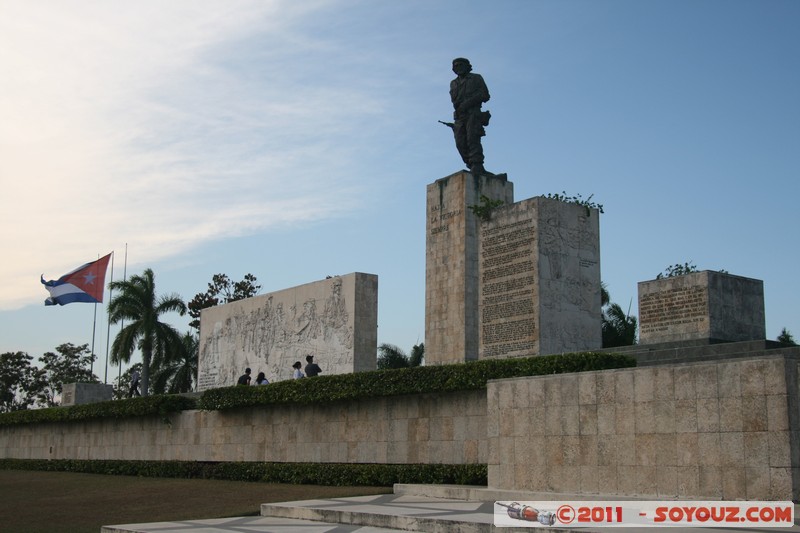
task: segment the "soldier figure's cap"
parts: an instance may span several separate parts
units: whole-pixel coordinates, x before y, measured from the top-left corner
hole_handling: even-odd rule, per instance
[[[467,65],[471,66],[470,62],[468,59],[461,57],[460,57],[453,60],[453,65],[460,62],[466,63]]]

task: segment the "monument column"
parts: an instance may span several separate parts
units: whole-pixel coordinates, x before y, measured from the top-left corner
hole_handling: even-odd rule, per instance
[[[461,171],[427,185],[426,259],[425,356],[427,364],[440,364],[461,362],[478,359],[479,325],[479,277],[478,270],[479,238],[479,220],[469,207],[481,204],[481,196],[509,204],[513,203],[513,183],[499,177],[484,175],[476,177],[466,171]]]

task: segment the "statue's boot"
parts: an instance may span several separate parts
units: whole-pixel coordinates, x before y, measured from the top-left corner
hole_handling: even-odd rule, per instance
[[[485,169],[482,163],[477,163],[476,164],[472,164],[470,167],[470,171],[473,176],[490,175]]]

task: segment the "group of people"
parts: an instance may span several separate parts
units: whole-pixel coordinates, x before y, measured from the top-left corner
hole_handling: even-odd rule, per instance
[[[245,373],[237,379],[237,385],[251,385],[251,369],[246,367]],[[259,372],[253,385],[265,385],[269,383],[265,376],[264,372]]]
[[[298,379],[306,377],[313,377],[323,372],[318,364],[314,362],[314,355],[306,355],[306,361],[305,371],[304,373],[301,361],[297,361],[292,365],[293,371],[293,379]],[[246,368],[245,373],[237,379],[237,385],[251,385],[251,368]],[[259,372],[253,385],[265,385],[270,384],[263,372]]]

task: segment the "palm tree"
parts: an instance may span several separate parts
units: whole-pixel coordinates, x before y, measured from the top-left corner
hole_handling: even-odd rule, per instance
[[[156,357],[153,362],[154,371],[153,388],[154,393],[161,394],[165,393],[172,394],[191,392],[197,375],[198,369],[199,338],[191,332],[186,332],[182,338],[179,350],[166,354],[167,358]]]
[[[377,369],[392,369],[419,366],[423,363],[424,357],[424,344],[415,345],[412,349],[411,356],[407,355],[402,349],[395,345],[386,343],[382,343],[378,348]]]
[[[633,345],[636,343],[637,318],[624,312],[619,304],[612,303],[603,311],[602,332],[602,343],[603,347],[613,347]]]
[[[619,304],[610,302],[610,294],[605,283],[601,281],[602,346],[605,348],[610,347],[626,346],[636,344],[637,322],[636,317],[624,312]]]
[[[778,336],[776,340],[781,343],[790,346],[797,346],[797,343],[792,335],[785,326],[781,331],[780,335]]]
[[[422,365],[424,361],[424,353],[425,351],[423,342],[412,347],[408,360],[409,360],[409,366],[413,367]]]
[[[382,343],[378,348],[377,370],[388,369],[405,368],[409,366],[408,357],[402,349],[395,345],[386,343]]]
[[[154,354],[160,358],[164,358],[165,354],[179,349],[181,341],[180,335],[174,327],[158,320],[161,315],[170,312],[177,312],[181,315],[186,314],[186,306],[179,295],[173,294],[156,297],[153,271],[147,268],[142,275],[135,275],[124,281],[114,281],[109,284],[110,290],[119,292],[108,304],[109,321],[112,325],[122,321],[129,324],[123,327],[113,342],[111,356],[112,363],[129,362],[132,354],[137,347],[142,352],[142,395],[147,396],[149,389],[149,369]]]

